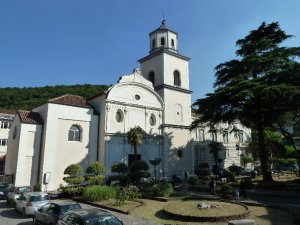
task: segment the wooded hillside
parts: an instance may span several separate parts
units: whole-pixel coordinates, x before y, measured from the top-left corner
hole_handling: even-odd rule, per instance
[[[67,86],[63,85],[55,86],[35,87],[25,88],[15,88],[17,87],[9,88],[0,88],[0,108],[5,109],[10,109],[19,110],[17,109],[29,110],[45,103],[50,99],[66,94],[71,94],[83,96],[84,98],[88,98],[94,95],[98,94],[110,86],[104,85],[95,85],[85,84],[83,85],[73,85]]]

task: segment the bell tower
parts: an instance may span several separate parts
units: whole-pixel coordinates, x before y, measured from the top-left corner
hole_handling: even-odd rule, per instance
[[[160,26],[149,34],[150,46],[149,55],[139,60],[142,74],[145,78],[151,81],[157,93],[161,96],[165,103],[164,118],[164,126],[188,127],[191,123],[191,92],[189,89],[189,58],[178,53],[178,33],[167,28],[166,22],[164,19]]]

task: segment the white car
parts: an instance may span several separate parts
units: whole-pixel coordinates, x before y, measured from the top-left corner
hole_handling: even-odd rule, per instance
[[[35,211],[36,211],[43,206],[49,202],[49,197],[47,193],[39,192],[30,192],[28,193],[23,193],[20,198],[17,198],[15,208],[19,211],[25,216],[33,215]]]

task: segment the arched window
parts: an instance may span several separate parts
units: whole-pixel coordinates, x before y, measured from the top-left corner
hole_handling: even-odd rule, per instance
[[[152,48],[155,48],[155,39],[153,39],[152,42]]]
[[[155,84],[155,73],[152,71],[151,71],[148,76],[148,79],[151,83],[152,81],[153,87]]]
[[[81,139],[81,131],[79,127],[80,126],[74,125],[72,125],[69,130],[68,141],[75,141],[79,142]]]
[[[174,72],[174,85],[177,86],[181,86],[180,74],[177,70],[175,71]]]
[[[163,36],[161,39],[161,46],[164,46],[165,44],[165,38]]]
[[[171,41],[171,46],[174,48],[175,47],[175,43],[173,38]]]
[[[224,143],[228,143],[228,133],[226,130],[223,134],[223,141]]]

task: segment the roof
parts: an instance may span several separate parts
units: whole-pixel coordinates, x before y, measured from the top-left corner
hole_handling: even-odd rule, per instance
[[[104,210],[99,209],[95,208],[88,208],[86,209],[79,209],[75,211],[71,211],[70,213],[75,213],[79,215],[83,218],[86,219],[90,219],[100,216],[107,215],[111,215],[110,213]]]
[[[86,98],[85,100],[82,96],[67,94],[61,96],[48,100],[48,103],[51,103],[65,105],[78,107],[87,108],[91,108],[91,106],[87,103]]]
[[[20,119],[21,123],[34,124],[43,124],[43,121],[39,114],[37,112],[33,112],[29,111],[19,110],[17,113]]]
[[[16,114],[17,111],[16,110],[4,109],[0,108],[0,114],[11,114],[12,115]]]
[[[178,34],[178,33],[167,28],[166,24],[166,20],[163,20],[159,28],[154,30],[155,31],[152,31],[149,35],[153,34],[155,32],[165,30],[163,31],[168,31],[172,32],[176,34]]]

